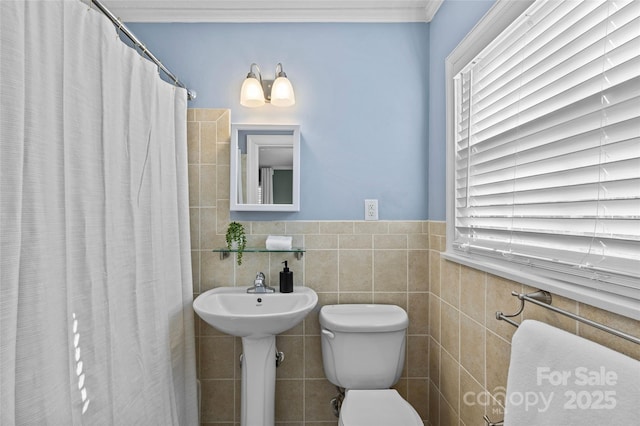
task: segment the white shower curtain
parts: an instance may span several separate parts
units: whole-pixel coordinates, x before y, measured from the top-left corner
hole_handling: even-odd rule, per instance
[[[103,15],[77,0],[0,1],[0,421],[0,425],[196,425],[197,414],[190,250],[189,246],[186,141],[186,92],[159,80],[156,67],[119,41],[113,26]]]
[[[273,176],[274,172],[273,168],[269,167],[261,167],[260,172],[261,204],[273,204]]]

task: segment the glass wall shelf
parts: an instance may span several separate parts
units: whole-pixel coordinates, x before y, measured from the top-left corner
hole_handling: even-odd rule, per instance
[[[297,260],[300,260],[305,252],[305,250],[301,248],[293,248],[286,250],[271,250],[264,248],[252,248],[246,247],[243,252],[246,253],[294,253]],[[230,256],[230,253],[235,253],[239,251],[235,249],[231,250],[224,248],[211,250],[214,252],[220,253],[220,259],[222,260]]]

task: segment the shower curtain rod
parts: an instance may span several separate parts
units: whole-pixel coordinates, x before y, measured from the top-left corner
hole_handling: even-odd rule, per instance
[[[111,20],[113,24],[133,42],[138,48],[142,49],[142,52],[164,72],[170,79],[172,79],[175,85],[187,90],[188,100],[194,100],[196,97],[196,92],[187,88],[179,79],[160,62],[130,30],[123,24],[121,20],[117,17],[98,0],[91,0],[91,3],[95,5],[101,12]]]

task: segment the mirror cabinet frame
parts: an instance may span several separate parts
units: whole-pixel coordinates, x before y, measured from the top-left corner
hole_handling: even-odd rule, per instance
[[[230,211],[258,211],[281,212],[296,212],[300,211],[300,125],[266,124],[245,124],[233,123],[231,127],[230,162]],[[238,148],[241,141],[240,139],[242,134],[253,135],[287,135],[291,134],[293,151],[292,194],[292,204],[260,204],[238,203],[238,190],[239,186],[238,177],[238,166],[240,159],[238,155]]]

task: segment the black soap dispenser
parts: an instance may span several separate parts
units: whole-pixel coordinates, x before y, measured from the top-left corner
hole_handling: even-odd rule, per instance
[[[280,293],[289,293],[293,292],[293,272],[289,270],[287,261],[283,261],[284,265],[285,265],[283,271],[280,272]]]

